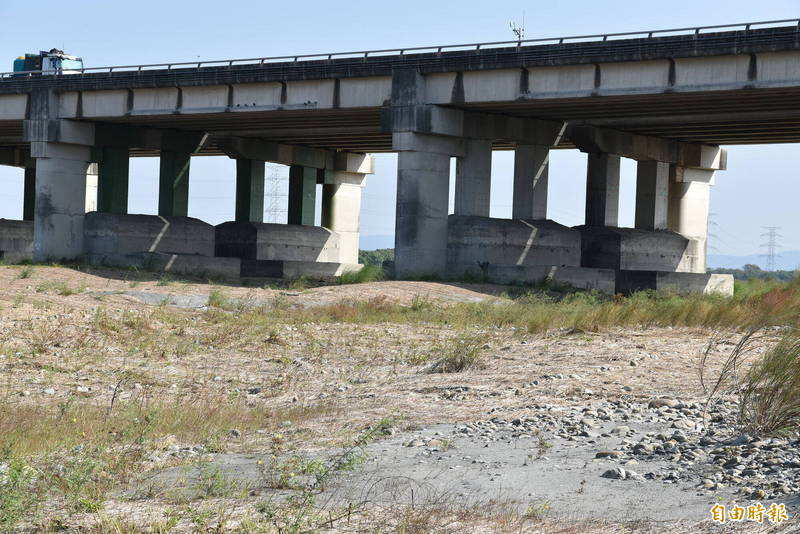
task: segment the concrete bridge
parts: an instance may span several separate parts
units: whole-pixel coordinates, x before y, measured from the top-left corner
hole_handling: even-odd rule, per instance
[[[69,75],[0,74],[0,164],[25,167],[24,221],[6,221],[0,231],[0,249],[8,258],[32,253],[34,260],[81,258],[100,263],[146,263],[164,269],[202,270],[243,277],[338,273],[357,267],[361,188],[372,169],[371,152],[398,152],[396,274],[401,277],[481,275],[497,281],[537,281],[546,277],[606,291],[629,291],[647,287],[731,291],[730,280],[705,274],[709,194],[717,172],[726,168],[725,144],[800,142],[800,33],[797,20],[718,27],[324,55],[100,68]],[[225,155],[236,159],[236,220],[214,228],[187,216],[190,161],[195,155]],[[578,149],[588,154],[585,224],[571,229],[547,218],[548,157],[551,149]],[[160,156],[159,216],[127,215],[128,165],[130,156]],[[290,165],[289,225],[269,225],[262,222],[265,161]],[[511,220],[489,218],[492,150],[515,150],[513,211]],[[635,228],[618,228],[619,173],[621,156],[638,161]],[[456,159],[455,213],[447,215],[451,157]],[[322,184],[322,228],[313,226],[317,184]]]

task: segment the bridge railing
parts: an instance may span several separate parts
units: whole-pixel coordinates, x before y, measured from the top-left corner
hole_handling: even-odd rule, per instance
[[[793,25],[800,31],[800,19],[783,19],[777,20],[666,29],[542,38],[449,45],[426,46],[329,53],[321,53],[203,61],[162,63],[137,65],[125,65],[82,68],[79,72],[65,73],[42,73],[42,71],[21,71],[0,73],[0,79],[39,76],[81,76],[88,73],[107,73],[112,76],[114,72],[140,72],[152,70],[165,70],[212,67],[230,67],[242,65],[263,65],[268,63],[331,60],[335,59],[360,58],[366,59],[390,55],[402,55],[427,52],[440,53],[448,51],[471,51],[492,48],[538,44],[564,44],[570,42],[602,42],[622,38],[631,38],[636,37],[653,38],[657,36],[692,34],[696,35],[713,30],[740,30],[749,31],[756,28]]]

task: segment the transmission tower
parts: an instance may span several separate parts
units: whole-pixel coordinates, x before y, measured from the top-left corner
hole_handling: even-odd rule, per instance
[[[779,240],[782,236],[778,233],[780,227],[769,226],[771,227],[762,227],[766,232],[761,235],[768,240],[760,246],[766,249],[766,253],[761,255],[766,258],[766,271],[774,271],[776,268],[776,260],[780,255],[776,253],[779,245]]]
[[[266,175],[266,185],[268,201],[267,210],[267,222],[274,223],[285,223],[284,214],[287,213],[286,204],[283,200],[285,195],[282,194],[282,180],[280,175],[278,166],[267,164]]]

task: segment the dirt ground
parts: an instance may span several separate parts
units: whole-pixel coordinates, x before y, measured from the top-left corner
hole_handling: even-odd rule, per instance
[[[277,416],[262,427],[231,422],[219,430],[227,435],[222,447],[226,453],[268,453],[280,432],[283,451],[318,451],[345,444],[354,432],[389,417],[403,430],[486,420],[500,413],[506,419],[528,415],[533,405],[585,406],[595,401],[620,399],[645,402],[658,396],[696,401],[704,395],[698,372],[700,358],[714,332],[688,328],[613,328],[598,332],[559,331],[533,335],[519,329],[477,326],[466,333],[445,324],[354,324],[347,322],[298,323],[274,318],[265,332],[226,331],[229,325],[208,320],[208,309],[147,305],[139,294],[201,297],[215,294],[239,301],[288,303],[294,307],[310,307],[378,297],[407,306],[422,297],[443,306],[459,302],[504,301],[502,286],[392,281],[305,289],[220,286],[197,281],[174,281],[129,271],[9,266],[0,267],[0,395],[6,413],[28,407],[56,412],[67,402],[104,409],[147,396],[152,399],[239,399],[243,406],[268,410]],[[378,507],[344,523],[331,521],[330,531],[544,532],[720,532],[733,527],[710,525],[705,516],[694,521],[655,524],[615,520],[580,523],[561,518],[537,517],[529,524],[506,512],[435,510],[423,521],[419,512],[404,512],[410,527],[402,529],[380,519],[384,513],[397,517],[397,511]],[[125,531],[119,524],[132,521],[144,530],[175,509],[206,510],[208,526],[224,509],[227,527],[234,529],[258,504],[249,496],[207,498],[201,503],[171,503],[155,498],[126,499],[110,490],[100,512],[59,513],[60,521],[70,528]],[[424,372],[450,341],[465,335],[481,338],[481,367],[458,373]],[[736,338],[731,331],[722,334],[732,340],[718,345],[711,352],[711,362],[719,362]],[[142,472],[182,463],[173,458],[166,462],[143,463],[136,468]],[[184,514],[176,522],[176,529],[203,531]],[[166,435],[161,441],[180,447],[197,445]]]

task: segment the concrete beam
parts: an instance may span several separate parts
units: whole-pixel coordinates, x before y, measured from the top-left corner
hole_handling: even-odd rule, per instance
[[[474,112],[428,104],[420,105],[397,106],[382,108],[381,129],[386,133],[407,132],[464,138],[500,140],[521,144],[552,146],[557,145],[563,135],[565,124],[561,122],[511,116],[489,113]]]
[[[97,123],[95,127],[95,147],[133,148],[172,151],[177,152],[197,152],[203,143],[205,134],[201,132],[186,131],[102,123]]]
[[[537,145],[520,145],[515,150],[512,210],[512,219],[547,219],[548,186],[549,160],[549,146]]]
[[[40,142],[57,143],[69,145],[95,146],[95,125],[91,123],[60,119],[33,119],[23,121],[23,139],[28,142]]]
[[[726,150],[716,146],[682,142],[656,137],[634,134],[610,129],[587,126],[569,126],[566,135],[581,151],[594,154],[605,153],[613,154],[641,161],[658,161],[675,164],[684,167],[712,170],[725,170],[727,163],[727,155]]]
[[[596,154],[590,153],[588,157],[587,172],[586,206],[585,225],[590,226],[601,226],[614,227],[618,226],[619,195],[620,161],[619,156],[610,154]]]
[[[283,144],[251,138],[228,137],[226,138],[214,138],[214,143],[218,146],[230,157],[236,159],[250,159],[282,164],[290,166],[295,165],[320,169],[335,169],[335,153],[327,150]]]
[[[455,190],[455,199],[454,214],[459,215],[469,215],[490,217],[491,177],[492,145],[490,140],[477,140],[471,139],[465,141],[465,156],[457,159]]]
[[[258,160],[236,159],[236,185],[235,218],[236,222],[263,222],[265,186],[265,162]]]

